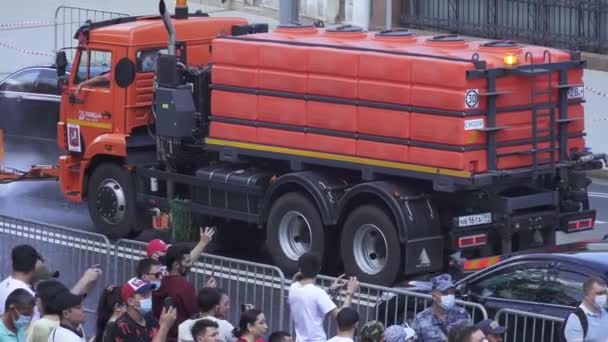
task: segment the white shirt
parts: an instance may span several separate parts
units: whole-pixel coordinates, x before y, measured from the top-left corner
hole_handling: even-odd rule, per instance
[[[58,326],[50,335],[47,342],[87,342],[86,338],[85,336],[81,337],[72,331],[61,326]]]
[[[313,284],[302,285],[299,281],[290,285],[288,301],[290,306],[291,316],[294,322],[296,334],[296,342],[325,342],[327,338],[325,331],[323,327],[323,322],[327,314],[337,307],[326,292]]]
[[[198,321],[204,319],[210,320],[215,322],[219,325],[218,334],[218,342],[235,342],[236,340],[232,333],[234,328],[228,321],[211,316],[206,316],[195,320],[191,319],[185,321],[179,325],[178,330],[178,342],[189,342],[194,341],[191,331],[192,326]]]
[[[354,342],[353,339],[345,337],[336,336],[326,341],[329,342]]]
[[[24,289],[28,291],[33,297],[35,294],[28,284],[20,280],[12,278],[12,275],[0,282],[0,315],[4,313],[5,305],[7,299],[10,294],[14,291],[18,289]],[[40,314],[37,308],[35,306],[32,322],[37,320],[40,318]]]

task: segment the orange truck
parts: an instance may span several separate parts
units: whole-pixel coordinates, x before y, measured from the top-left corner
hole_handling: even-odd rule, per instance
[[[571,233],[593,229],[596,212],[589,207],[586,170],[601,168],[605,154],[593,154],[584,147],[583,74],[585,63],[579,53],[501,41],[469,42],[455,35],[418,36],[403,29],[369,33],[351,25],[332,28],[286,24],[269,33],[264,24],[250,24],[239,18],[222,18],[189,13],[184,1],[178,0],[175,15],[170,16],[161,0],[160,16],[130,17],[85,24],[75,34],[79,41],[69,78],[64,80],[57,144],[66,150],[56,169],[34,169],[34,176],[59,178],[62,191],[70,201],[88,201],[91,218],[100,231],[115,239],[143,229],[138,213],[147,212],[151,203],[166,210],[173,198],[188,199],[191,212],[220,219],[242,221],[267,241],[267,248],[277,266],[290,273],[296,270],[298,256],[313,251],[364,281],[391,285],[397,278],[444,271],[456,262],[556,244],[556,231]],[[64,51],[57,54],[58,75],[65,78],[67,62]],[[107,67],[101,76],[89,77],[91,68]]]

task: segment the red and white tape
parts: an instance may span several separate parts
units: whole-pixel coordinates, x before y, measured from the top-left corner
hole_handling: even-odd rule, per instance
[[[598,96],[603,97],[608,97],[608,92],[598,89],[587,86],[585,86],[585,89],[591,93]]]
[[[0,23],[0,30],[10,28],[16,28],[21,27],[34,26],[47,25],[54,24],[54,21],[49,20],[45,20],[43,21],[28,21],[9,23]]]
[[[23,53],[23,54],[41,56],[53,56],[55,55],[51,52],[37,51],[20,48],[16,46],[3,42],[0,41],[0,47],[2,47],[14,50]]]

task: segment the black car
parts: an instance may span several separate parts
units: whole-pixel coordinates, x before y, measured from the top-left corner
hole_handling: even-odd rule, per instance
[[[499,309],[511,309],[559,318],[565,318],[583,301],[583,283],[590,276],[600,277],[608,281],[608,241],[601,241],[572,243],[532,253],[514,255],[494,265],[469,275],[455,282],[458,299],[478,303],[484,306],[490,318],[494,318]],[[390,322],[399,322],[406,318],[411,319],[416,311],[413,307],[414,304],[428,306],[431,301],[414,300],[402,296],[394,295],[377,305],[378,318]],[[424,282],[411,282],[412,287],[404,287],[403,290],[429,293],[430,285]],[[509,323],[511,333],[516,330],[514,321]],[[562,332],[560,331],[545,332],[545,336]],[[529,334],[534,330],[529,328]],[[536,331],[539,336],[543,333]]]
[[[59,117],[61,94],[58,84],[57,72],[55,66],[32,66],[17,71],[0,81],[0,127],[6,135],[12,135],[56,140],[57,124]],[[101,73],[104,68],[92,68],[93,76],[97,73]]]

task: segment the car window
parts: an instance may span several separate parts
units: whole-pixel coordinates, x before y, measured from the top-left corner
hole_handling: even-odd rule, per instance
[[[562,270],[556,275],[548,278],[547,282],[543,286],[543,288],[539,295],[540,296],[539,301],[552,304],[570,306],[574,307],[579,305],[583,298],[583,283],[589,277],[580,273],[568,270]]]
[[[47,69],[45,69],[40,71],[40,72],[35,83],[35,92],[40,94],[55,95],[61,95],[58,86],[58,80],[56,71]]]
[[[492,297],[506,299],[528,301],[538,301],[540,291],[549,273],[549,267],[545,265],[520,264],[498,271],[480,279],[479,281],[471,283],[468,287],[473,294],[482,297]]]
[[[15,74],[4,81],[0,86],[0,91],[30,92],[34,92],[34,84],[40,72],[40,69],[29,69]]]
[[[165,48],[161,49],[150,49],[138,51],[136,56],[137,58],[137,72],[155,72],[156,70],[157,60],[160,53],[165,54],[169,51]]]
[[[111,52],[92,50],[83,50],[81,53],[77,74],[75,78],[75,83],[77,84],[94,77],[98,75],[107,74],[111,72],[112,57]],[[109,87],[111,82],[108,82],[103,84],[97,85],[99,87]]]

